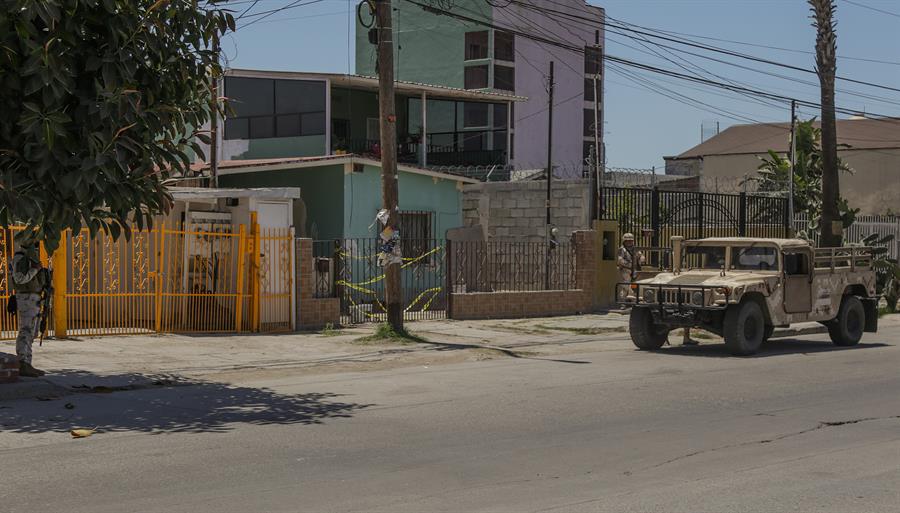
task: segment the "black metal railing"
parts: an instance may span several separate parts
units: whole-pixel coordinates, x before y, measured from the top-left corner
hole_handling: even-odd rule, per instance
[[[506,153],[502,150],[468,150],[456,149],[451,145],[428,145],[426,158],[428,166],[479,166],[506,165]],[[380,141],[368,139],[351,139],[340,141],[334,145],[333,151],[339,151],[376,158],[380,158]],[[418,164],[421,158],[420,143],[415,141],[397,143],[397,158],[399,163]]]
[[[449,256],[450,266],[448,270],[453,293],[516,291],[572,290],[577,288],[575,246],[567,241],[556,245],[544,242],[466,241],[455,241],[450,246]]]
[[[313,269],[312,276],[313,298],[326,298],[337,297],[335,284],[336,278],[336,263],[340,248],[340,241],[328,240],[318,240],[313,242],[313,257],[312,261]]]

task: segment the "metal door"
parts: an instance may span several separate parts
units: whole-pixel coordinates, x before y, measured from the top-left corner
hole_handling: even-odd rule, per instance
[[[811,260],[809,251],[800,251],[798,252],[786,252],[783,256],[784,296],[783,304],[785,313],[807,313],[811,311],[812,301],[811,272],[812,274]]]

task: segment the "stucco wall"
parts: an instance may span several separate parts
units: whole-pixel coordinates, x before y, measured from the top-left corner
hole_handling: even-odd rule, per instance
[[[900,209],[900,149],[881,149],[877,150],[849,150],[839,151],[839,157],[854,170],[854,174],[841,176],[841,193],[854,208],[860,208],[862,214],[881,214],[889,212],[897,213]],[[732,177],[739,178],[756,174],[760,161],[757,155],[725,155],[721,156],[705,156],[699,171],[705,177]]]
[[[466,226],[481,225],[487,238],[538,242],[546,239],[546,181],[524,181],[520,182],[496,182],[466,185],[463,189],[463,217]],[[566,180],[552,183],[551,196],[551,221],[559,228],[559,238],[568,238],[574,231],[587,229],[589,225],[589,190],[587,180]]]
[[[222,141],[222,150],[221,160],[237,160],[317,156],[330,154],[326,149],[326,138],[323,134],[313,136],[306,136],[254,139],[231,139]]]

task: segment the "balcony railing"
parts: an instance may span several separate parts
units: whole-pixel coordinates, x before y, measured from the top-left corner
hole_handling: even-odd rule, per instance
[[[427,150],[427,165],[432,166],[479,166],[504,165],[506,158],[505,150],[454,150],[452,146],[444,146],[428,145]],[[335,145],[334,151],[342,150],[348,153],[380,158],[380,144],[379,140],[361,139],[353,139]],[[415,142],[398,143],[397,153],[398,163],[418,164],[420,160],[420,144]]]

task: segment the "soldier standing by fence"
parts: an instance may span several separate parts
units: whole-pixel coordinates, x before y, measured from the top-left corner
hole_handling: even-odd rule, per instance
[[[641,270],[641,265],[645,263],[645,259],[643,253],[635,249],[635,238],[633,234],[629,233],[625,233],[622,238],[624,244],[618,249],[617,260],[617,265],[620,275],[620,282],[625,283],[629,283],[634,281],[637,272]]]
[[[43,268],[40,262],[37,245],[32,242],[23,240],[14,255],[11,264],[11,271],[13,288],[15,292],[15,302],[18,319],[18,335],[16,341],[16,350],[20,368],[19,376],[28,377],[41,377],[46,373],[32,366],[32,345],[39,327],[42,293],[49,284],[49,276],[47,270]]]

